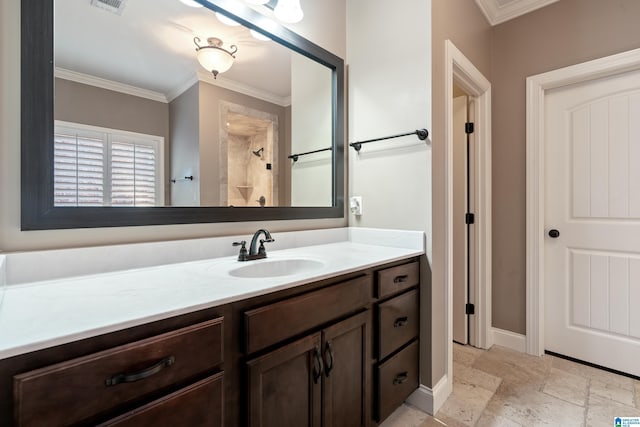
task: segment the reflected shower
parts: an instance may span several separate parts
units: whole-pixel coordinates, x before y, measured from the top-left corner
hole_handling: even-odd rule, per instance
[[[262,157],[262,152],[264,151],[264,147],[263,147],[258,150],[254,151],[252,151],[253,154],[258,157]]]

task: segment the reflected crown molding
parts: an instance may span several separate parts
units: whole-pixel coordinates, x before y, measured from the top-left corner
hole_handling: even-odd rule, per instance
[[[216,80],[210,72],[201,71],[197,71],[196,78],[192,84],[196,81],[200,81],[217,86],[253,97],[259,99],[284,107],[291,106],[291,97],[282,97],[270,92],[260,90],[248,85],[243,84],[233,80],[228,79],[223,76],[219,76]]]
[[[250,86],[242,84],[232,80],[222,78],[214,79],[211,73],[199,71],[183,83],[166,94],[141,88],[126,84],[109,80],[70,70],[59,67],[55,67],[55,77],[126,94],[164,103],[169,103],[179,96],[197,82],[200,81],[240,93],[275,104],[283,107],[287,107],[291,105],[291,97],[281,97],[266,91],[262,91]]]
[[[55,77],[79,83],[97,87],[118,92],[151,100],[159,102],[167,103],[170,101],[165,94],[109,80],[70,70],[59,67],[55,67]]]

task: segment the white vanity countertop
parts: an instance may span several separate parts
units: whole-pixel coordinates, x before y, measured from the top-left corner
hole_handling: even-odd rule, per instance
[[[345,241],[270,251],[267,259],[240,263],[235,255],[210,259],[41,281],[6,286],[0,312],[0,359],[5,358],[174,316],[308,283],[370,267],[423,254],[425,249],[417,242],[422,240],[421,233],[415,235],[412,243],[400,248],[391,240],[392,247],[360,242],[369,240],[355,234]],[[260,278],[241,278],[229,276],[229,271],[247,265],[289,259],[308,259],[320,261],[322,265],[305,272],[283,276]]]

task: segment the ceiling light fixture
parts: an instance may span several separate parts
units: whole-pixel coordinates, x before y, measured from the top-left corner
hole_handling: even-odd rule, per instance
[[[303,18],[304,14],[300,5],[300,0],[279,0],[274,10],[274,14],[276,18],[286,23],[295,23],[300,22]]]
[[[195,7],[200,8],[198,7],[203,7],[203,5],[193,0],[181,0],[179,1],[186,5],[191,7]]]
[[[228,26],[239,26],[242,25],[238,22],[224,15],[219,12],[215,12],[216,18],[222,23]]]
[[[200,46],[198,43],[202,40],[198,37],[194,37],[194,44],[196,45],[197,59],[204,68],[213,73],[215,79],[217,75],[230,69],[233,64],[237,50],[237,45],[230,45],[231,50],[228,51],[222,47],[223,43],[221,39],[215,37],[211,37],[207,39],[208,46]]]
[[[249,31],[252,36],[256,39],[262,41],[267,41],[271,40],[270,38],[259,32],[253,29],[250,29]]]
[[[285,23],[295,23],[299,22],[303,19],[304,15],[300,4],[300,0],[244,0],[247,4],[256,6],[263,5],[270,9],[272,9],[274,14],[277,19]]]

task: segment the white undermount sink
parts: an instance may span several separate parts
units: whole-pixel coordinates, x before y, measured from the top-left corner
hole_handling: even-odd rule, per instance
[[[324,262],[308,259],[284,259],[280,260],[272,260],[248,261],[245,265],[236,268],[229,271],[229,275],[236,277],[249,278],[263,278],[285,276],[308,272],[318,269],[324,266]]]

